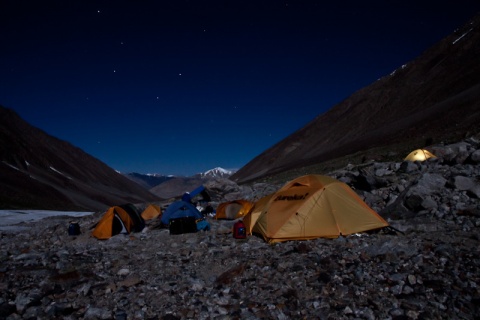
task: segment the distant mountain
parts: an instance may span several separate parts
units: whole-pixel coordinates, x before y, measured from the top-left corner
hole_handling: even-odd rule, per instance
[[[179,176],[156,174],[151,174],[129,173],[122,175],[135,182],[159,197],[165,199],[180,197],[183,193],[191,191],[212,179],[219,178],[228,178],[235,173],[235,170],[229,170],[219,167],[218,167],[190,176]]]
[[[159,200],[156,196],[112,169],[102,162],[69,143],[56,138],[22,120],[14,111],[0,106],[0,209],[37,209],[60,210],[103,210],[113,205],[123,204],[127,202],[136,203]]]
[[[154,194],[161,198],[167,199],[174,198],[178,198],[182,196],[185,192],[189,192],[193,190],[202,185],[206,180],[197,175],[192,177],[175,177],[150,189],[149,191]]]
[[[227,178],[231,176],[231,175],[235,173],[235,170],[230,170],[224,169],[220,167],[216,167],[216,168],[208,170],[208,171],[198,174],[203,178]]]
[[[318,116],[304,127],[276,144],[259,155],[231,176],[232,180],[241,183],[252,181],[298,168],[312,165],[377,148],[388,147],[393,151],[403,152],[446,140],[462,138],[466,135],[480,131],[480,14],[469,22],[426,51],[422,55],[368,86],[358,91],[325,113]]]
[[[197,174],[190,177],[174,177],[150,189],[152,193],[162,198],[167,198],[180,197],[183,193],[192,191],[196,188],[204,184],[213,179],[224,178],[228,178],[236,171],[232,170],[229,170],[218,167],[213,169],[207,170],[206,172]]]
[[[171,175],[153,174],[144,174],[136,173],[132,172],[134,173],[127,173],[123,174],[124,176],[140,185],[146,189],[150,189],[175,177]]]

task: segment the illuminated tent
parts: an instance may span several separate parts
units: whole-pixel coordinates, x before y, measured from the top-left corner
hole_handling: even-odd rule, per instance
[[[242,200],[235,200],[222,203],[219,204],[216,210],[216,216],[215,214],[216,219],[227,219],[232,220],[244,217],[249,211],[253,206],[254,203],[247,200],[240,199]]]
[[[406,158],[403,160],[408,161],[424,161],[430,158],[436,158],[436,156],[427,150],[425,149],[417,149],[408,154]]]
[[[252,209],[243,219],[248,233],[258,233],[268,242],[272,243],[290,240],[304,240],[318,238],[335,238],[361,232],[378,229],[389,226],[387,222],[367,205],[351,188],[344,183],[330,177],[318,175],[306,175],[290,181],[275,193],[257,201]]]

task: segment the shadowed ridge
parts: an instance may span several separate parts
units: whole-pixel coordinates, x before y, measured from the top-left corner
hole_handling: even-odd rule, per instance
[[[402,145],[408,144],[407,149],[415,149],[424,145],[427,140],[431,143],[458,138],[477,131],[480,120],[480,65],[477,60],[480,55],[480,15],[477,15],[468,23],[426,51],[421,56],[368,86],[356,92],[324,114],[318,116],[304,127],[276,144],[259,155],[231,176],[231,180],[241,183],[252,181],[295,168],[315,164],[378,147],[389,146],[393,151]]]
[[[74,210],[102,210],[114,204],[129,202],[134,203],[159,200],[156,196],[120,174],[99,160],[91,156],[68,142],[58,139],[31,125],[24,121],[12,110],[0,106],[0,174],[2,178],[0,182],[0,207],[6,209],[24,208],[29,209]]]

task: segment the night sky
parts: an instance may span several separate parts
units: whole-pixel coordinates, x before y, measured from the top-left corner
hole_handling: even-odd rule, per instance
[[[356,91],[399,68],[465,23],[480,10],[480,1],[241,1],[159,1],[100,1],[78,0],[46,1],[0,0],[0,104],[17,112],[24,120],[58,138],[69,142],[121,172],[130,172],[190,175],[216,167],[238,169],[271,146],[288,136]]]

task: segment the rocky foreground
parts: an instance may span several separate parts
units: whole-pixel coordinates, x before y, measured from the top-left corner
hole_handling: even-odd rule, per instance
[[[68,236],[69,218],[48,218],[36,223],[25,224],[29,229],[25,231],[0,233],[0,319],[479,319],[480,315],[480,182],[480,150],[478,140],[471,139],[454,145],[439,146],[434,150],[440,158],[424,162],[380,163],[374,162],[346,168],[329,175],[351,184],[370,206],[382,214],[399,232],[379,232],[332,239],[287,242],[271,245],[259,237],[251,236],[244,240],[234,239],[231,232],[233,221],[218,221],[210,218],[212,230],[171,236],[168,230],[156,228],[152,221],[143,232],[116,236],[103,242],[89,236],[101,213],[78,219],[82,233],[78,236]],[[275,187],[259,184],[249,187],[235,187],[228,181],[229,192],[224,198],[259,195],[258,190],[270,190]]]

